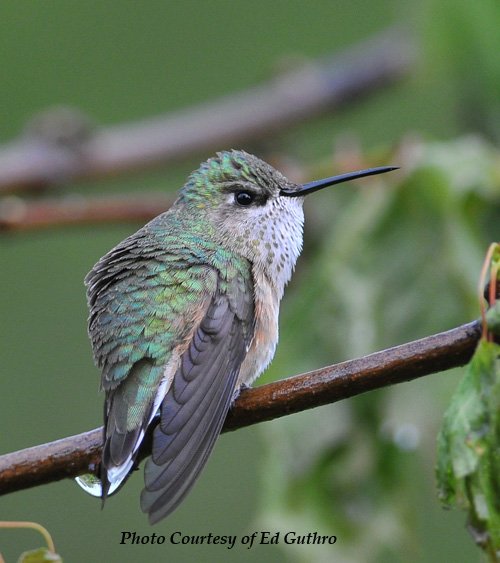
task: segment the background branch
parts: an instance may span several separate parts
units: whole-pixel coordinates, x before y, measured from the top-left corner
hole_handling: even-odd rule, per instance
[[[167,210],[173,202],[173,198],[157,193],[136,195],[124,195],[104,197],[88,197],[73,195],[61,198],[47,199],[30,201],[16,196],[10,196],[0,199],[0,232],[14,232],[38,229],[92,224],[102,222],[106,223],[130,221],[147,221]]]
[[[194,153],[239,145],[254,139],[268,136],[322,112],[329,111],[382,88],[406,75],[413,66],[415,54],[407,35],[393,29],[327,60],[305,64],[299,68],[282,74],[257,87],[208,103],[144,121],[94,130],[88,119],[77,112],[70,114],[54,115],[54,122],[50,120],[50,114],[36,121],[21,139],[0,147],[0,193],[43,188],[55,184],[89,178],[105,177],[163,164]]]
[[[462,365],[468,362],[481,335],[480,322],[474,321],[451,330],[359,358],[251,389],[242,392],[229,413],[224,426],[224,431],[229,431],[340,400],[375,389],[407,381]],[[101,428],[5,455],[0,457],[0,494],[17,491],[95,470],[100,460],[102,432]],[[149,455],[151,445],[147,440],[141,452],[142,457]]]

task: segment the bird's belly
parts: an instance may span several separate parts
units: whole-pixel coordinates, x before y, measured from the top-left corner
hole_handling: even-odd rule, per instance
[[[278,332],[279,300],[275,288],[270,284],[265,276],[256,277],[255,284],[255,324],[254,335],[247,354],[241,366],[237,385],[237,389],[243,385],[248,386],[264,371],[271,361],[274,356],[278,340],[279,330]]]

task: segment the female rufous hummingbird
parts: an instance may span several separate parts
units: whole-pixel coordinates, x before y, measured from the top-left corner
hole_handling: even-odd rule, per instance
[[[154,524],[174,510],[190,490],[210,455],[232,402],[242,386],[248,386],[260,375],[273,358],[278,340],[278,320],[280,300],[302,248],[304,196],[328,186],[354,179],[391,171],[394,167],[370,168],[301,185],[293,183],[264,161],[244,151],[219,152],[191,174],[172,207],[120,243],[97,262],[85,280],[90,311],[89,330],[96,364],[102,371],[101,385],[105,393],[104,434],[99,493],[103,500],[117,489],[133,469],[146,430],[158,412],[159,422],[153,431],[152,452],[145,465],[145,487],[141,495],[141,507]]]

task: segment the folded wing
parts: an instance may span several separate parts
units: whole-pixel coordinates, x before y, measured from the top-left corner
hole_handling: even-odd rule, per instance
[[[215,293],[204,317],[195,331],[188,347],[184,353],[171,385],[161,405],[161,420],[154,432],[152,455],[145,466],[145,487],[141,495],[141,506],[143,511],[148,513],[151,524],[157,522],[175,509],[192,487],[212,450],[229,408],[240,368],[253,334],[253,296],[250,284],[236,278]]]

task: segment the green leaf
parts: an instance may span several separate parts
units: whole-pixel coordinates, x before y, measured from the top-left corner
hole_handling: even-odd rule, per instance
[[[469,519],[469,527],[476,542],[487,551],[493,562],[500,556],[500,359],[500,345],[491,342],[481,341],[444,417],[443,426],[438,438],[438,460],[437,473],[440,499],[447,505],[455,505],[467,511]]]
[[[62,563],[62,558],[57,554],[53,552],[46,548],[39,548],[39,549],[27,551],[21,554],[18,560],[18,563]]]
[[[494,305],[490,308],[488,310],[486,314],[486,318],[488,330],[498,336],[500,335],[500,301],[496,301]]]

